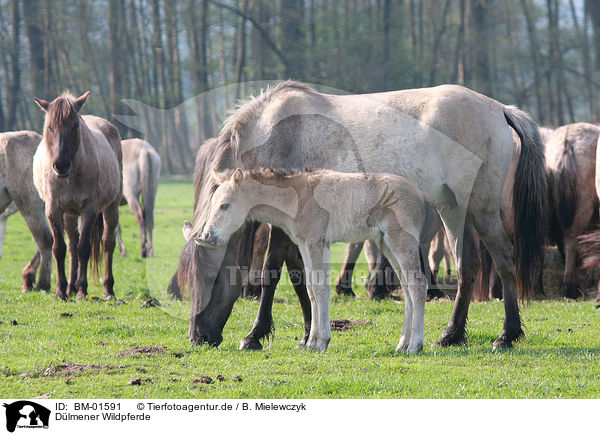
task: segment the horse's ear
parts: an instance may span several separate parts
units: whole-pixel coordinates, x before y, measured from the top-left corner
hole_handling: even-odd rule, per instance
[[[239,187],[243,179],[243,174],[241,169],[239,168],[237,168],[233,175],[231,179],[233,183],[235,188]]]
[[[33,98],[33,99],[40,108],[45,112],[47,112],[49,106],[49,102],[45,100],[40,99],[36,97]]]
[[[192,223],[186,220],[184,220],[184,222],[182,230],[186,242],[189,241],[192,235],[192,231],[193,227]]]
[[[75,100],[74,105],[75,108],[77,112],[79,112],[81,108],[86,101],[90,93],[90,91],[88,91],[86,92]]]

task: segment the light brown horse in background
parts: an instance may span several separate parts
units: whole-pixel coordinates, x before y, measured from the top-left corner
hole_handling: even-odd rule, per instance
[[[36,288],[49,291],[51,286],[52,236],[44,212],[44,203],[39,196],[33,182],[32,167],[34,154],[42,138],[39,134],[31,131],[0,133],[0,211],[1,215],[0,220],[0,245],[4,240],[4,232],[7,218],[12,210],[20,211],[32,235],[37,246],[37,251],[22,271],[23,283],[22,291],[31,290],[36,280],[36,269],[40,267]]]
[[[120,136],[116,127],[106,120],[93,116],[80,116],[79,112],[88,97],[88,92],[76,99],[71,94],[63,94],[51,102],[35,98],[36,102],[45,113],[43,138],[34,156],[33,169],[33,179],[40,196],[45,202],[46,215],[54,236],[53,251],[57,265],[57,297],[65,299],[76,292],[78,298],[86,298],[88,285],[87,276],[88,262],[91,258],[93,266],[97,267],[100,257],[100,230],[103,225],[102,241],[105,259],[104,297],[114,298],[112,264],[116,230],[119,214],[119,205],[122,195],[122,157]],[[66,247],[62,230],[67,232],[70,269],[68,284],[65,272],[65,261]]]
[[[135,138],[122,141],[123,167],[123,198],[121,205],[127,203],[136,218],[140,232],[141,258],[153,256],[152,234],[154,225],[154,209],[161,164],[160,156],[150,144],[144,140]],[[119,224],[117,228],[117,238],[122,256],[126,256],[126,249],[123,243]],[[139,200],[141,194],[142,205]]]
[[[547,128],[540,129],[545,145],[546,168],[548,184],[548,208],[550,217],[547,232],[547,243],[557,245],[565,261],[563,278],[564,296],[574,299],[582,295],[577,275],[577,245],[581,235],[588,231],[597,223],[598,195],[591,182],[596,176],[597,143],[600,135],[600,127],[586,123],[567,124],[553,131]],[[488,254],[481,245],[482,269],[481,277],[475,296],[478,300],[488,299],[488,288],[490,297],[502,297],[502,289]],[[585,236],[581,254],[588,257],[593,237]],[[510,216],[512,212],[509,201],[502,202]],[[514,234],[508,218],[507,232]],[[588,259],[586,267],[592,267],[592,262]]]
[[[579,237],[578,253],[583,257],[583,268],[587,269],[600,266],[600,229],[593,232]],[[600,153],[598,149],[600,146],[600,136],[597,142],[596,152],[595,173],[595,187],[596,195],[600,200]],[[594,302],[600,302],[600,282],[598,282],[598,292]]]
[[[546,144],[546,158],[549,192],[554,214],[554,224],[551,228],[550,238],[552,242],[557,244],[565,259],[565,266],[563,279],[565,296],[573,299],[582,295],[577,277],[577,250],[578,238],[594,225],[599,205],[597,193],[592,181],[598,177],[596,170],[596,151],[598,139],[600,135],[600,127],[592,124],[584,123],[577,123],[563,126],[555,130]]]

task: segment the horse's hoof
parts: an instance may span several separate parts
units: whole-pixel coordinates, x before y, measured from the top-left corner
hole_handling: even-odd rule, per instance
[[[444,347],[457,346],[466,344],[466,338],[464,334],[456,333],[446,333],[434,344],[439,347]]]
[[[437,288],[429,288],[427,292],[427,300],[438,299],[443,298],[446,296],[445,295],[442,291]]]
[[[245,338],[240,342],[240,346],[239,349],[242,350],[261,350],[264,348],[263,347],[259,340],[253,339],[249,339]]]
[[[571,283],[568,284],[565,284],[564,289],[565,293],[565,297],[569,299],[577,299],[584,294],[583,293],[578,287],[577,284]]]
[[[328,346],[329,340],[319,339],[315,339],[313,340],[309,340],[306,345],[306,349],[317,352],[324,352],[327,350]]]
[[[43,283],[36,285],[36,290],[40,291],[49,292],[51,288],[50,284]]]
[[[338,285],[335,287],[335,291],[337,295],[342,295],[351,297],[355,297],[356,296],[351,287],[343,285]]]
[[[87,292],[79,291],[78,291],[76,296],[76,300],[80,300],[88,298],[87,297]]]
[[[424,345],[423,343],[416,343],[415,345],[411,346],[408,347],[406,351],[408,355],[409,354],[417,354],[421,352],[422,352]]]
[[[56,298],[61,300],[66,301],[67,299],[67,294],[65,292],[61,291],[57,291],[55,295]]]
[[[113,300],[114,298],[116,301],[116,297],[114,293],[104,293],[103,297],[105,301]]]
[[[492,351],[494,352],[498,352],[510,350],[514,347],[513,346],[512,342],[504,337],[501,337],[494,341]]]
[[[24,287],[26,286],[22,287],[21,292],[23,294],[27,293],[33,290],[33,288],[31,287]]]

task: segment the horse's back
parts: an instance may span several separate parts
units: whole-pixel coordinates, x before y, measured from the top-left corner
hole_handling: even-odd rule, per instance
[[[123,187],[123,159],[121,142],[121,138],[118,129],[106,119],[91,115],[85,115],[81,117],[92,136],[90,139],[96,142],[89,145],[97,157],[98,167],[89,166],[90,173],[98,170],[98,180],[97,184],[102,194],[100,200],[102,206],[110,204],[118,197],[118,202],[121,199]]]
[[[121,171],[122,170],[123,158],[121,140],[120,134],[115,125],[103,118],[92,115],[83,115],[82,118],[87,126],[92,130],[100,131],[103,134],[117,157]]]
[[[33,183],[33,157],[42,139],[38,133],[30,131],[19,131],[13,132],[0,133],[0,171],[4,176],[7,189],[11,196],[17,203],[20,209],[24,207],[39,206],[41,201]]]

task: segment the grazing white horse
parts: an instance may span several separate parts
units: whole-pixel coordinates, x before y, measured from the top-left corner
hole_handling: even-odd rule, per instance
[[[298,246],[304,262],[312,311],[311,331],[307,347],[314,350],[326,350],[331,337],[329,314],[330,287],[329,282],[330,244],[337,242],[356,242],[368,239],[375,240],[388,258],[402,283],[406,301],[402,334],[396,350],[417,353],[424,348],[424,316],[427,288],[427,280],[421,270],[419,252],[421,244],[428,245],[439,227],[440,219],[432,200],[406,179],[395,175],[344,173],[325,170],[287,174],[268,170],[256,171],[244,171],[238,169],[232,174],[224,173],[211,201],[210,215],[201,234],[196,238],[196,242],[207,247],[225,245],[233,233],[249,220],[271,223],[283,229]]]

